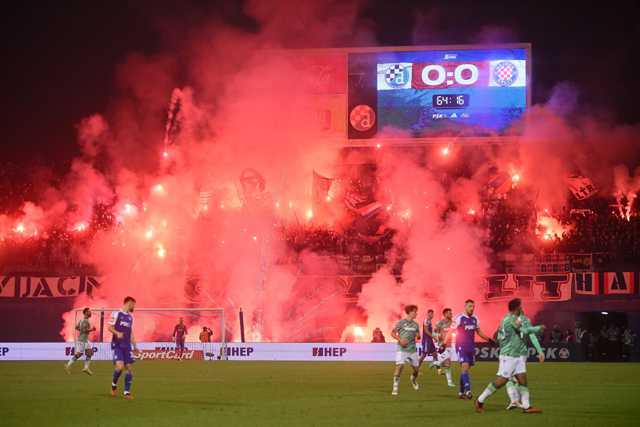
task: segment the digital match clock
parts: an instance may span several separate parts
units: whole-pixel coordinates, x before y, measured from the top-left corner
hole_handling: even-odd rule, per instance
[[[438,94],[432,96],[432,104],[434,108],[439,108],[443,109],[450,108],[464,108],[469,106],[469,94]]]

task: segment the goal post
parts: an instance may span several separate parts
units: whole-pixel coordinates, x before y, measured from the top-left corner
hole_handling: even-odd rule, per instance
[[[133,313],[133,333],[140,351],[140,360],[226,360],[227,333],[224,308],[195,307],[185,308],[136,308]],[[116,308],[90,308],[92,313],[90,320],[91,326],[97,328],[88,338],[94,345],[94,360],[111,360],[112,354],[110,346],[111,334],[108,329],[111,316],[122,309]],[[179,323],[180,318],[188,331],[185,337],[184,350],[180,348],[173,335],[175,326]],[[74,310],[74,341],[77,341],[78,332],[75,327],[83,317],[83,308],[78,308]]]

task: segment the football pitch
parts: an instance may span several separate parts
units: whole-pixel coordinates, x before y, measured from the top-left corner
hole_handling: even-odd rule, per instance
[[[500,390],[487,402],[485,414],[476,414],[470,401],[457,399],[457,390],[447,388],[444,378],[425,368],[420,379],[421,389],[415,392],[408,382],[409,368],[403,374],[399,396],[391,397],[393,363],[340,362],[210,362],[144,361],[135,364],[133,393],[136,399],[130,401],[109,396],[112,366],[108,361],[92,363],[93,377],[81,373],[82,363],[76,362],[71,376],[65,373],[62,362],[0,362],[0,426],[187,426],[191,425],[268,426],[334,426],[339,425],[372,426],[419,425],[466,426],[611,426],[636,425],[640,417],[640,364],[549,363],[529,365],[529,378],[533,404],[543,409],[543,414],[525,414],[505,411],[507,399],[504,389]],[[498,364],[486,362],[473,367],[472,378],[474,394],[478,395],[495,373]]]

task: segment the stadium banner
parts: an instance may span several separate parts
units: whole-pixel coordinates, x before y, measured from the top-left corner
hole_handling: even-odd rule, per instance
[[[74,354],[74,343],[70,342],[46,343],[37,343],[0,343],[0,360],[67,360]],[[178,360],[178,355],[175,349],[175,344],[164,342],[160,343],[144,342],[137,344],[141,352],[139,360]],[[220,346],[218,343],[187,343],[187,349],[183,354],[183,359],[194,360],[204,360],[206,353],[212,353],[216,344],[218,351]],[[111,342],[101,342],[92,344],[93,355],[91,360],[112,360]],[[214,358],[213,354],[210,358]]]
[[[599,295],[599,274],[591,272],[589,273],[573,273],[573,285],[574,291],[576,295]]]
[[[0,276],[0,298],[61,298],[76,297],[77,295],[85,293],[91,296],[94,289],[100,287],[100,278],[88,275],[68,276],[63,276],[51,274],[38,275],[14,273],[14,274]]]
[[[543,351],[545,355],[545,360],[555,362],[566,362],[580,360],[577,356],[578,352],[577,348],[574,344],[566,343],[567,344],[562,344],[543,347]],[[499,347],[491,346],[484,344],[479,344],[476,348],[476,361],[498,361],[499,351]],[[528,361],[533,362],[537,361],[537,351],[532,347],[528,347]]]
[[[590,197],[595,194],[598,190],[593,183],[588,177],[580,176],[571,176],[566,178],[567,185],[574,196],[577,200],[584,200]]]
[[[525,274],[516,273],[500,274],[491,274],[486,276],[483,283],[486,301],[498,301],[516,297],[531,301],[545,302],[564,301],[571,300],[572,294],[598,296],[602,291],[606,295],[632,295],[636,292],[635,272],[604,272],[600,278],[598,272],[564,272]],[[0,275],[0,299],[8,301],[15,300],[31,301],[52,298],[63,300],[65,298],[71,299],[81,294],[93,295],[94,291],[102,286],[102,277],[90,275],[79,275],[31,274],[13,273],[6,275]],[[358,275],[350,274],[337,275],[336,280],[344,282],[356,277],[368,277],[379,267],[375,257],[362,256],[350,258],[345,270],[358,271]],[[603,290],[599,290],[602,282]]]
[[[227,343],[223,352],[221,343],[186,343],[186,349],[182,354],[182,358],[188,360],[225,360],[270,361],[350,361],[391,362],[395,361],[396,343],[390,343]],[[29,361],[68,360],[74,352],[73,343],[61,342],[59,343],[0,343],[0,361]],[[137,344],[141,352],[137,362],[142,363],[148,360],[161,361],[177,361],[181,357],[172,342],[142,342]],[[564,361],[575,360],[573,347],[568,345],[544,347],[545,354],[548,361]],[[112,360],[111,343],[93,343],[93,360],[106,361]],[[476,348],[476,356],[479,361],[493,361],[498,359],[498,348],[482,344]],[[530,360],[535,360],[535,349],[529,348]],[[456,352],[452,351],[452,360],[457,361]]]
[[[571,288],[572,280],[572,273],[560,273],[526,274],[511,273],[507,274],[494,274],[486,276],[484,284],[485,288],[485,299],[488,301],[496,301],[505,300],[517,297],[527,300],[543,302],[564,301],[570,300],[572,295]]]
[[[635,286],[634,279],[634,272],[604,272],[604,293],[607,295],[626,295],[633,294]]]
[[[311,361],[315,360],[326,361],[394,361],[396,347],[395,343],[369,344],[339,343],[228,343],[223,350],[221,343],[186,343],[186,349],[183,354],[183,359],[194,360],[270,360]],[[74,344],[69,341],[59,343],[0,343],[0,360],[67,360],[74,353]],[[140,350],[139,361],[150,360],[178,360],[180,356],[173,342],[142,342],[137,344]],[[93,343],[93,360],[112,360],[111,343]]]
[[[395,360],[396,343],[371,344],[367,343],[226,343],[223,351],[221,343],[188,343],[182,357],[188,360],[218,360],[293,361],[376,361],[390,362]],[[74,344],[70,342],[62,343],[0,343],[0,360],[68,360],[74,352]],[[141,352],[138,361],[153,360],[165,361],[178,360],[180,356],[173,342],[142,342],[137,344]],[[93,360],[112,360],[111,343],[93,343]]]

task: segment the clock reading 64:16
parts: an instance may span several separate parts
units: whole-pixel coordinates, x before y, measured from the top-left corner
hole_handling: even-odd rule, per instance
[[[433,95],[432,100],[432,104],[434,108],[464,108],[469,106],[469,94],[441,94],[439,95]]]

